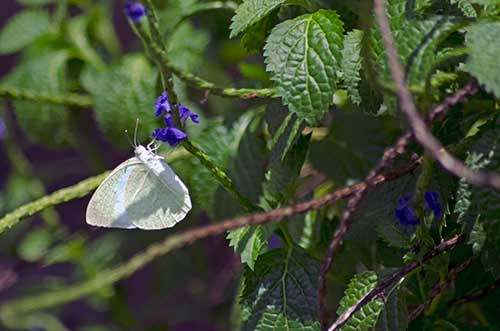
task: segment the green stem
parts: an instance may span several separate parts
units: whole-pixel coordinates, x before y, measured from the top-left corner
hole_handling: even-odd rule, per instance
[[[62,105],[72,106],[82,108],[87,108],[91,107],[95,104],[90,96],[77,94],[72,93],[55,95],[51,94],[37,92],[29,90],[21,90],[3,85],[0,85],[0,98],[2,98],[40,102]]]
[[[213,162],[207,154],[202,151],[189,140],[185,139],[182,143],[182,146],[193,155],[200,160],[200,161],[212,174],[227,191],[244,207],[246,211],[255,211],[259,209],[259,208],[253,205],[253,203],[240,193],[236,188],[234,184],[227,174],[219,167]]]
[[[78,198],[85,196],[99,185],[109,173],[109,171],[104,173],[87,179],[82,181],[76,185],[59,190],[51,194],[24,205],[9,213],[0,219],[0,233],[18,223],[22,218],[33,215],[49,207]]]

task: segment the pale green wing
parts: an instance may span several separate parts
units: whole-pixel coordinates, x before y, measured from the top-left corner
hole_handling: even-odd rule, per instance
[[[159,229],[171,227],[186,217],[191,208],[191,201],[189,195],[188,189],[180,179],[165,162],[161,161],[161,170],[158,176],[154,175],[151,171],[144,170],[147,168],[132,168],[128,183],[125,189],[125,204],[128,217],[137,228],[146,229]]]
[[[141,172],[143,177],[146,173],[146,168],[137,158],[132,157],[115,168],[112,172],[100,185],[92,197],[87,207],[86,216],[86,222],[91,225],[106,227],[129,228],[136,228],[126,211],[125,198],[127,184],[131,181],[137,182],[139,178],[133,178],[132,173],[136,177]]]

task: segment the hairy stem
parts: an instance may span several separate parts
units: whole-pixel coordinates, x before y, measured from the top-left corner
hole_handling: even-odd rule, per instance
[[[0,85],[0,98],[12,99],[17,100],[22,100],[47,103],[61,105],[71,106],[81,108],[88,108],[93,107],[94,103],[91,97],[86,95],[76,94],[72,93],[55,95],[51,94],[43,93],[37,91],[27,90],[22,90],[10,87],[4,85]]]

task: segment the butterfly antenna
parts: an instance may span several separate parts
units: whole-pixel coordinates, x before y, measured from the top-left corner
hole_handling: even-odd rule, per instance
[[[137,135],[138,128],[139,118],[136,119],[136,124],[134,132],[134,147],[137,147],[138,146]]]
[[[132,147],[133,148],[137,147],[133,144],[133,143],[128,133],[128,130],[125,130],[125,134],[129,143]]]

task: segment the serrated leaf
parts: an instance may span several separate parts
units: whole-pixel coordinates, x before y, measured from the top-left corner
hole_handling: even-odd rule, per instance
[[[282,203],[288,202],[294,195],[298,184],[296,180],[304,163],[307,153],[311,136],[310,135],[300,136],[297,141],[292,147],[283,161],[278,159],[272,162],[266,174],[266,180],[264,183],[263,195],[261,199],[268,208],[265,209],[272,209],[277,207]]]
[[[498,36],[500,33],[500,22],[482,22],[472,25],[467,29],[466,44],[469,54],[467,62],[467,70],[478,79],[479,83],[483,85],[487,91],[492,92],[498,99],[500,96],[500,63],[498,60],[498,55],[500,51],[500,45],[498,42]]]
[[[457,6],[462,12],[466,17],[473,17],[473,18],[477,17],[477,13],[474,7],[470,1],[466,0],[451,0],[450,3],[452,4],[456,4]]]
[[[287,1],[288,0],[245,0],[237,9],[235,15],[232,19],[232,23],[230,27],[231,32],[230,35],[230,39],[236,36],[258,22],[274,10]]]
[[[134,132],[135,123],[139,118],[139,126],[138,137],[140,141],[149,139],[153,129],[162,125],[154,115],[153,106],[156,95],[154,95],[156,78],[156,72],[143,55],[134,54],[125,56],[118,64],[103,72],[97,72],[87,67],[82,76],[82,84],[91,94],[95,101],[95,116],[100,129],[105,133],[110,140],[118,146],[129,147],[126,138],[124,140],[124,131]]]
[[[302,15],[292,20],[288,20],[276,26],[272,31],[267,40],[264,54],[267,66],[266,70],[272,73],[272,80],[276,82],[278,94],[282,97],[284,104],[288,106],[291,112],[296,113],[300,120],[304,120],[313,125],[322,118],[333,101],[333,95],[336,89],[336,72],[339,68],[341,59],[341,48],[343,36],[343,24],[336,12],[332,10],[320,10],[314,13]]]
[[[338,314],[342,314],[348,308],[353,305],[367,293],[377,285],[378,279],[377,275],[373,272],[366,272],[356,275],[352,278],[339,304],[339,307],[337,311]],[[374,326],[383,307],[383,301],[379,298],[374,298],[351,317],[341,329],[344,331],[358,331],[369,330]]]
[[[243,290],[239,299],[239,303],[241,311],[241,329],[247,331],[281,330],[300,331],[306,330],[311,331],[320,330],[320,326],[317,320],[316,288],[319,269],[319,263],[310,257],[300,248],[296,247],[287,251],[283,249],[273,250],[259,257],[255,266],[255,271],[246,268],[243,277]]]
[[[268,224],[253,226],[249,226],[229,231],[227,237],[230,241],[229,246],[234,248],[235,252],[239,254],[242,263],[247,265],[251,269],[253,270],[258,257],[266,251],[267,243],[268,238],[276,228],[276,223],[268,223]]]
[[[16,88],[36,91],[51,95],[56,95],[64,93],[67,88],[67,62],[69,59],[69,53],[65,51],[58,51],[43,53],[31,58],[27,59],[20,63],[6,79],[5,84]],[[25,133],[32,142],[49,146],[54,146],[67,144],[72,138],[69,133],[67,109],[62,106],[26,101],[14,101],[14,108],[18,122]]]
[[[347,88],[348,95],[352,102],[358,106],[361,102],[361,98],[358,85],[361,80],[360,71],[362,67],[361,50],[363,35],[363,30],[354,30],[349,32],[348,32],[344,40],[342,52],[342,60],[341,64],[343,75],[343,79]]]
[[[0,54],[12,53],[20,50],[31,43],[39,37],[49,32],[50,28],[50,17],[47,12],[39,10],[24,10],[12,17],[3,28],[0,33]]]

